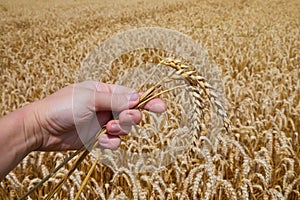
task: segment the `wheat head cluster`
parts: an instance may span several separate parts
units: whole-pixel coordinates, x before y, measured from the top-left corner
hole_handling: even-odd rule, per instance
[[[112,83],[123,84],[145,92],[145,99],[158,95],[167,102],[168,110],[159,115],[144,111],[142,122],[127,136],[123,137],[120,150],[116,152],[105,152],[87,154],[67,178],[65,178],[81,155],[76,156],[27,197],[27,199],[45,199],[64,180],[59,190],[53,195],[53,199],[245,199],[300,199],[300,10],[300,2],[296,0],[287,1],[271,0],[214,0],[181,0],[161,1],[157,0],[85,1],[33,1],[4,1],[0,0],[0,46],[1,116],[52,93],[69,84],[75,83],[83,61],[97,64],[97,60],[86,60],[87,56],[104,41],[116,33],[135,28],[148,27],[162,27],[178,31],[192,38],[208,53],[204,65],[198,66],[176,55],[153,49],[144,49],[124,54],[113,62],[110,69],[100,74],[91,74],[90,78]],[[0,199],[18,199],[42,180],[67,157],[75,152],[32,152],[10,173],[0,183]],[[164,157],[155,155],[162,149],[171,152]],[[219,67],[218,76],[211,69],[208,65]],[[224,89],[214,86],[216,76]]]

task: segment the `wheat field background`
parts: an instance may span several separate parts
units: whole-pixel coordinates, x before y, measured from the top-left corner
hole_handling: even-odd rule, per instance
[[[261,0],[172,0],[168,1],[156,0],[85,1],[81,0],[51,1],[4,1],[0,0],[0,68],[1,116],[6,114],[35,100],[40,99],[75,81],[75,75],[86,55],[106,39],[119,32],[141,27],[162,27],[179,31],[189,36],[199,43],[208,53],[209,58],[221,69],[221,76],[225,86],[228,114],[232,124],[232,137],[224,137],[221,144],[212,144],[213,148],[203,158],[192,152],[156,173],[132,174],[125,170],[117,172],[99,163],[87,186],[81,195],[81,199],[300,199],[300,39],[300,1]],[[0,199],[17,199],[38,182],[69,153],[65,152],[33,152],[0,183]],[[73,199],[94,159],[89,156],[75,172],[54,199]],[[31,195],[31,199],[42,199],[67,171],[63,169],[35,192]]]

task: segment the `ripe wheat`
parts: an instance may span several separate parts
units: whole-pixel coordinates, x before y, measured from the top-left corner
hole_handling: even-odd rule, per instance
[[[231,120],[230,135],[222,134],[210,135],[213,126],[208,125],[212,118],[207,113],[211,103],[204,91],[200,93],[203,101],[191,108],[180,103],[188,97],[196,103],[196,98],[192,98],[192,88],[184,95],[165,94],[161,96],[167,100],[168,108],[174,108],[174,112],[167,114],[176,116],[165,121],[176,130],[181,121],[189,121],[193,115],[186,117],[178,115],[183,111],[204,106],[202,113],[203,120],[196,122],[201,127],[196,146],[162,170],[159,176],[163,177],[165,187],[160,187],[165,194],[164,198],[175,199],[193,199],[193,182],[199,173],[204,173],[199,182],[199,190],[195,190],[197,198],[203,199],[206,193],[207,173],[203,168],[193,169],[208,163],[202,148],[208,148],[216,184],[210,196],[215,199],[230,199],[223,186],[224,180],[229,182],[234,190],[238,199],[299,199],[300,149],[300,121],[299,40],[299,2],[295,0],[282,2],[274,0],[258,1],[219,1],[172,0],[163,2],[156,0],[143,2],[138,4],[134,1],[118,1],[117,5],[108,0],[93,2],[67,0],[62,2],[26,1],[0,1],[0,43],[1,115],[6,114],[31,102],[42,98],[75,81],[74,75],[88,52],[113,34],[134,28],[156,26],[174,29],[190,36],[209,52],[207,56],[220,67],[226,95],[225,102],[220,102],[227,108],[227,117]],[[15,174],[3,180],[0,185],[1,199],[17,199],[43,178],[42,168],[35,165],[38,159],[49,171],[63,161],[63,158],[74,152],[58,153],[48,153],[42,156],[37,152],[33,152],[11,173]],[[97,165],[85,189],[81,194],[82,199],[133,199],[132,189],[124,178],[120,174],[116,175],[113,184],[110,182],[120,164],[118,160],[112,158],[108,166],[101,164]],[[124,84],[128,81],[121,78],[132,73],[139,76],[140,69],[149,69],[152,65],[143,68],[142,59],[157,64],[161,58],[171,57],[165,53],[159,55],[147,51],[138,59],[125,55],[113,69],[113,77],[107,72],[107,80],[115,83]],[[151,147],[156,148],[157,141],[169,142],[176,132],[170,130],[163,132],[152,140],[141,134],[142,141],[136,137],[128,138],[131,152],[140,154],[144,151],[151,152]],[[141,191],[137,194],[140,199],[157,199],[158,192],[152,192],[151,174],[145,173],[140,175],[133,173],[134,178],[141,182]],[[43,199],[72,166],[70,162],[28,199]],[[94,160],[94,156],[89,156],[79,166],[72,179],[83,180]],[[142,128],[152,133],[158,132],[165,122],[144,112],[142,120],[150,119],[151,124]],[[56,197],[69,199],[71,188],[74,188],[74,198],[78,188],[72,180],[68,180],[61,191]],[[211,71],[210,64],[205,61],[205,65],[195,66],[210,83],[215,83]],[[145,170],[158,170],[154,163],[143,165],[140,159],[138,164],[127,168],[134,172]],[[144,78],[136,78],[130,86],[137,88]],[[132,141],[138,141],[145,145],[144,150],[138,149],[138,143]],[[125,141],[122,148],[129,151]],[[96,61],[91,65],[99,67]],[[139,129],[133,132],[142,133]],[[132,162],[128,156],[128,164]],[[17,184],[13,177],[22,185]],[[233,140],[240,145],[233,144]]]

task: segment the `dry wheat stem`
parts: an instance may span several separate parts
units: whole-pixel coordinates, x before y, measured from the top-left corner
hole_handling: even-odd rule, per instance
[[[217,109],[222,110],[222,113],[226,113],[223,107],[220,102],[217,101],[217,96],[212,92],[213,88],[207,83],[205,78],[197,74],[197,72],[191,67],[181,64],[181,61],[172,60],[164,61],[164,60],[159,63],[172,68],[176,71],[171,71],[168,75],[159,81],[143,93],[140,98],[140,103],[133,108],[139,109],[148,102],[153,99],[164,93],[166,93],[176,89],[185,87],[190,88],[186,85],[181,85],[171,88],[155,93],[157,89],[161,88],[162,83],[166,83],[173,80],[182,79],[187,80],[191,85],[193,92],[192,94],[197,101],[195,102],[202,102],[201,91],[200,93],[199,87],[203,90]],[[77,159],[68,172],[64,177],[47,196],[45,199],[48,200],[52,198],[61,188],[63,185],[78,166],[82,162],[92,149],[96,147],[97,143],[97,137],[102,134],[106,134],[106,129],[105,127],[97,133],[94,139],[93,139],[88,143],[88,147],[86,150],[84,147],[74,153],[70,156],[60,165],[41,181],[40,183],[27,193],[20,198],[23,199],[26,197],[47,180],[56,172],[68,162],[76,155],[80,153],[79,157]],[[79,191],[76,195],[75,199],[78,198],[81,192],[90,176],[88,175],[81,187]],[[196,103],[198,105],[197,112],[198,115],[203,107],[200,103]],[[137,92],[144,86],[149,79],[148,79],[138,88]],[[225,122],[229,121],[224,120],[224,125],[227,131],[229,125]],[[228,116],[226,115],[220,115],[224,118]],[[194,120],[196,120],[198,116],[194,116]],[[200,124],[200,119],[196,121]],[[158,69],[156,68],[152,74]],[[88,173],[91,174],[92,170]],[[199,127],[196,129],[199,130]],[[95,166],[96,160],[94,164]]]
[[[54,189],[50,191],[50,193],[46,196],[45,200],[49,200],[60,190],[63,185],[67,180],[70,176],[75,170],[77,167],[85,158],[89,153],[89,150],[84,150],[86,151],[83,151],[75,162],[72,166],[71,168],[62,180],[56,185]]]
[[[159,82],[144,93],[142,95],[140,98],[140,103],[136,106],[134,107],[137,109],[141,108],[144,105],[151,100],[162,94],[178,88],[184,86],[178,86],[161,92],[157,94],[152,95],[155,89],[160,88],[162,82],[165,82],[163,81],[168,79],[168,78],[171,74],[170,75],[165,78],[167,79],[164,79]],[[48,195],[46,198],[46,200],[51,199],[53,196],[55,194],[61,189],[62,185],[66,182],[69,177],[78,166],[84,159],[89,153],[89,151],[90,147],[80,154],[80,155],[69,171],[68,173],[55,187]],[[101,131],[96,134],[96,139],[99,135],[107,133],[106,132],[106,128],[103,128]],[[92,149],[96,147],[97,141],[95,142],[94,140],[94,144],[92,148]],[[91,145],[90,143],[89,147]]]
[[[82,148],[73,153],[69,156],[61,163],[55,168],[46,176],[37,184],[26,193],[22,196],[18,199],[20,200],[24,200],[27,197],[39,187],[48,180],[60,169],[64,166],[72,159],[79,154],[86,148],[84,147],[82,147]]]
[[[91,175],[95,168],[98,161],[98,157],[97,157],[94,162],[88,173],[80,187],[80,188],[77,193],[74,199],[74,200],[78,200],[80,195],[82,191],[85,187],[88,182]]]

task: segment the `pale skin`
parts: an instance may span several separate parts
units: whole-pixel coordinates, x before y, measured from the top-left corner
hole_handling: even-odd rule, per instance
[[[76,128],[75,122],[81,124],[87,123],[96,116],[99,127],[106,125],[107,133],[99,136],[98,141],[100,148],[117,149],[121,142],[120,136],[128,133],[133,125],[138,124],[141,120],[141,111],[132,108],[137,105],[139,101],[139,95],[133,89],[122,86],[108,84],[92,81],[87,81],[80,83],[70,85],[41,100],[32,103],[5,116],[0,119],[0,149],[2,155],[0,157],[0,181],[26,156],[33,151],[56,151],[73,150],[81,148],[83,144]],[[160,113],[166,110],[166,105],[161,99],[153,99],[142,108],[153,112]],[[113,119],[112,112],[118,112],[118,119]],[[75,121],[73,116],[77,116]]]

